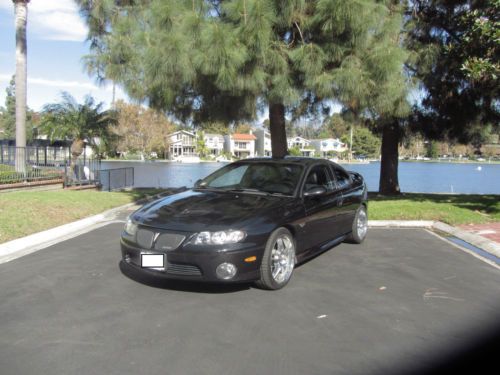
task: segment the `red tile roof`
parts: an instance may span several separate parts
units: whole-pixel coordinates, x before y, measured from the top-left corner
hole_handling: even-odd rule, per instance
[[[256,140],[256,137],[252,134],[246,134],[236,133],[232,135],[232,138],[235,140]]]

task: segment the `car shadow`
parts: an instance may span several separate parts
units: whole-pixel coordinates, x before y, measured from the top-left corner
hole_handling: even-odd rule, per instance
[[[162,279],[149,276],[135,271],[124,265],[123,262],[119,262],[119,267],[123,275],[141,284],[160,289],[197,293],[212,294],[218,294],[233,293],[251,289],[253,284],[249,283],[227,284],[199,282],[170,279]]]

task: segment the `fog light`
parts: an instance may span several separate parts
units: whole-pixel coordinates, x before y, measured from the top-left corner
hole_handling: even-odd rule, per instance
[[[126,263],[130,263],[131,261],[130,255],[129,254],[125,254],[125,255],[124,259]]]
[[[216,274],[219,279],[228,280],[232,278],[236,275],[237,270],[236,266],[230,263],[221,263],[216,269]]]

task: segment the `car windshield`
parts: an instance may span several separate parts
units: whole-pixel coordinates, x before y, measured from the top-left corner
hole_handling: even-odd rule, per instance
[[[302,171],[302,166],[292,164],[264,162],[266,163],[237,163],[231,164],[220,169],[207,177],[197,185],[200,188],[212,188],[228,190],[239,190],[251,192],[256,192],[273,193],[287,195],[293,195],[300,178]]]

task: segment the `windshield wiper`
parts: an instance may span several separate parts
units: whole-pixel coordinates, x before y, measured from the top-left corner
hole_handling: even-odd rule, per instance
[[[270,195],[270,193],[268,192],[253,188],[228,188],[230,189],[225,189],[226,191],[233,192],[245,192],[262,194],[266,195]]]
[[[242,192],[263,192],[263,191],[253,188],[229,188],[225,190],[231,191]]]
[[[225,189],[226,191],[235,192],[244,192],[255,193],[264,195],[269,196],[274,196],[285,197],[290,196],[280,192],[273,192],[265,191],[253,188],[232,188],[230,189]]]

